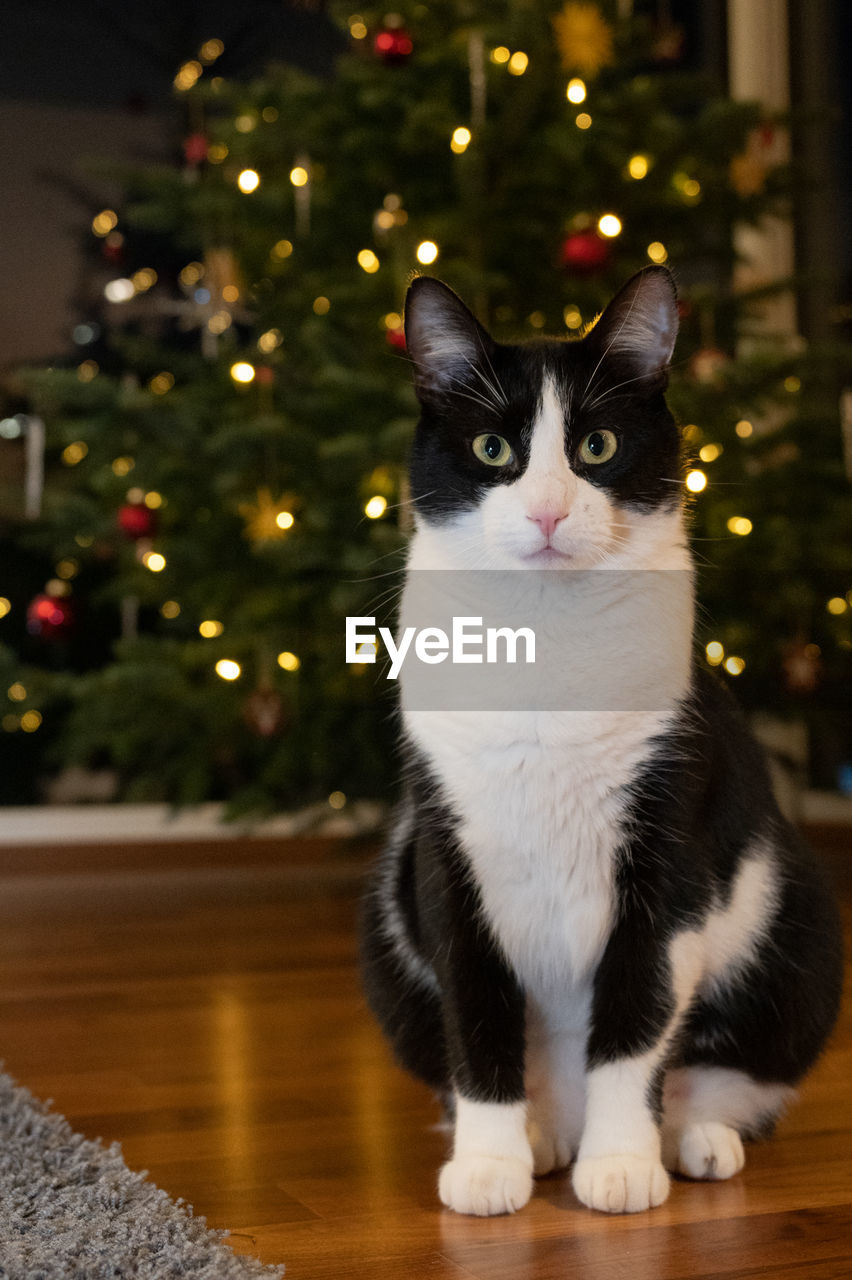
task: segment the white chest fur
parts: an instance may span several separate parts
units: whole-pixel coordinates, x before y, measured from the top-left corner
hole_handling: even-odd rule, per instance
[[[621,790],[648,754],[648,739],[664,726],[662,714],[581,712],[531,713],[409,712],[405,726],[435,772],[458,818],[461,843],[473,866],[487,917],[502,948],[527,990],[545,998],[550,990],[581,984],[596,966],[612,924],[614,855],[621,840],[625,798]]]

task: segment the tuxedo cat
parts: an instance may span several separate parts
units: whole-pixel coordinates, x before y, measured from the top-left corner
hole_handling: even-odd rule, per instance
[[[595,581],[598,641],[587,647],[574,640],[563,662],[591,690],[632,669],[625,582],[641,593],[645,571],[669,571],[674,588],[641,643],[660,646],[667,659],[667,694],[648,709],[430,710],[401,691],[406,785],[391,836],[364,898],[363,959],[367,997],[401,1063],[445,1097],[455,1125],[452,1155],[439,1174],[439,1198],[458,1212],[485,1215],[516,1211],[530,1199],[534,1175],[572,1166],[575,1194],[588,1207],[612,1212],[644,1210],[667,1199],[670,1169],[695,1178],[729,1178],[744,1166],[743,1140],[766,1133],[819,1053],[837,1015],[842,949],[836,908],[806,847],[775,805],[762,755],[724,684],[693,658],[693,571],[685,533],[680,439],[663,395],[678,324],[675,288],[667,269],[651,266],[630,280],[583,339],[497,344],[451,291],[433,278],[415,279],[406,302],[406,336],[422,410],[410,464],[415,520],[401,621],[416,572],[515,570],[506,580],[521,584],[532,569],[560,605]]]

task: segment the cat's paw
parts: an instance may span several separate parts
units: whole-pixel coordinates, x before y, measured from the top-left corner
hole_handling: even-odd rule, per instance
[[[575,1166],[572,1180],[575,1193],[581,1202],[588,1207],[610,1213],[638,1212],[663,1204],[669,1193],[669,1178],[659,1161],[629,1154],[580,1159]]]
[[[745,1155],[741,1138],[737,1130],[718,1122],[703,1122],[689,1125],[680,1137],[678,1160],[678,1170],[690,1178],[722,1180],[732,1177],[744,1167]]]
[[[503,1158],[484,1156],[463,1156],[453,1159],[443,1166],[439,1178],[439,1196],[443,1204],[459,1213],[480,1216],[491,1216],[515,1212],[528,1202],[532,1193],[532,1169],[528,1163],[515,1158]]]
[[[575,1153],[574,1144],[567,1135],[549,1127],[545,1128],[533,1120],[528,1127],[528,1133],[533,1155],[533,1168],[535,1176],[543,1176],[555,1171],[566,1169],[570,1165]]]

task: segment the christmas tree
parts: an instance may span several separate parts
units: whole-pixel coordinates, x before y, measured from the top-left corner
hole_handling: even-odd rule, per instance
[[[253,84],[225,80],[216,73],[222,44],[213,37],[175,73],[182,134],[175,165],[126,173],[123,205],[92,212],[93,281],[107,282],[86,300],[78,335],[84,360],[19,375],[30,415],[47,425],[47,481],[40,520],[21,525],[15,544],[49,555],[54,573],[34,601],[7,599],[10,622],[26,613],[27,629],[0,631],[9,703],[2,728],[51,734],[54,760],[109,764],[123,798],[227,799],[234,810],[385,793],[392,775],[393,704],[373,666],[343,663],[343,617],[375,610],[397,590],[409,510],[404,464],[417,412],[404,353],[401,306],[414,271],[435,273],[457,290],[498,338],[581,334],[615,290],[648,261],[673,265],[680,286],[682,327],[670,395],[691,459],[687,481],[701,566],[702,650],[752,707],[802,717],[848,754],[852,500],[838,419],[837,355],[747,338],[770,289],[734,290],[735,228],[787,210],[790,174],[772,158],[779,124],[754,103],[732,102],[704,76],[681,66],[678,31],[591,0],[535,4],[449,2],[337,13],[347,44],[331,80],[276,66]],[[116,641],[85,654],[85,636],[110,633]]]

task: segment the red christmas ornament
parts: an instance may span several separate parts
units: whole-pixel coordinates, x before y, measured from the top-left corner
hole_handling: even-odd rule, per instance
[[[71,600],[66,597],[55,597],[45,593],[41,593],[32,600],[27,609],[27,629],[30,634],[46,640],[62,637],[70,628],[74,619],[74,609]]]
[[[126,537],[134,541],[144,538],[152,538],[156,532],[157,522],[156,513],[144,505],[138,504],[126,504],[119,509],[117,516],[117,524]]]
[[[611,255],[611,246],[607,241],[598,235],[594,229],[587,229],[569,234],[562,243],[560,257],[561,265],[578,274],[593,273],[608,265]]]
[[[255,381],[260,385],[268,386],[274,384],[275,380],[275,372],[270,366],[257,366],[255,372]]]
[[[102,246],[102,254],[105,260],[112,265],[118,265],[123,261],[125,256],[124,243],[124,237],[122,233],[113,231],[104,240]]]
[[[386,340],[389,345],[402,351],[406,350],[406,344],[404,328],[401,326],[394,328],[386,329]]]
[[[207,159],[209,144],[207,137],[202,133],[194,133],[185,139],[183,146],[184,157],[189,165],[197,166]]]
[[[390,65],[398,65],[405,62],[413,51],[413,42],[408,31],[402,26],[387,26],[378,32],[374,40],[374,49],[377,55],[386,63]]]

